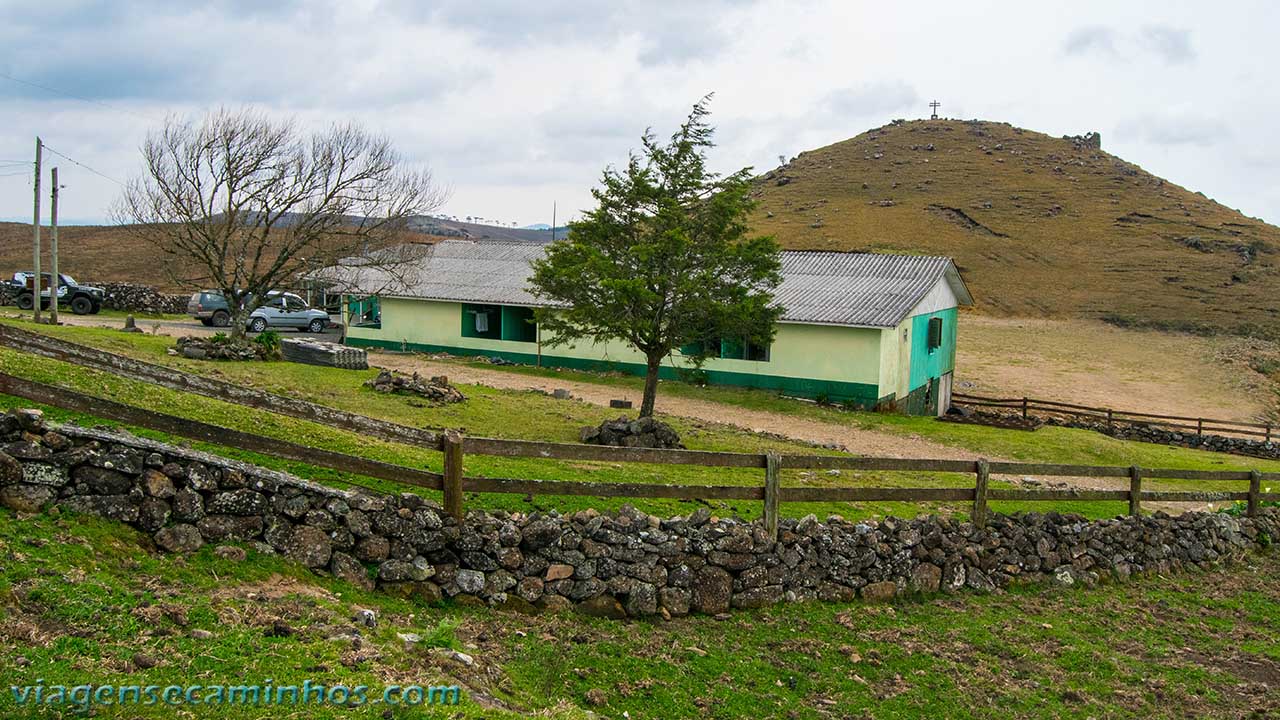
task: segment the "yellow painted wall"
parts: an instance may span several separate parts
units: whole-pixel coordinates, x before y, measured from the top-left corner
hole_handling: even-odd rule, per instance
[[[770,349],[770,360],[766,362],[726,359],[710,359],[703,365],[706,370],[782,377],[815,379],[883,386],[882,379],[896,375],[896,371],[884,376],[881,348],[882,330],[876,329],[782,323],[778,325],[776,337]],[[478,351],[537,353],[537,344],[463,337],[460,303],[383,297],[381,301],[381,328],[348,327],[347,337],[393,343],[460,348]],[[623,343],[614,342],[603,345],[586,344],[571,348],[543,346],[543,355],[643,364],[643,355]]]

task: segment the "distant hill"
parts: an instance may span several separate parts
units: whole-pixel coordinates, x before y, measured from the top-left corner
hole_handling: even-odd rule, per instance
[[[190,289],[175,284],[161,268],[153,250],[140,243],[120,226],[64,226],[59,229],[60,245],[60,271],[83,281],[128,281],[149,284],[167,290],[183,290]],[[527,242],[548,242],[552,239],[550,230],[517,229],[423,217],[411,219],[410,225],[414,237],[429,243],[443,237],[487,239]],[[29,269],[32,263],[32,230],[30,224],[0,222],[0,279],[9,278],[15,270]],[[43,229],[46,257],[42,262],[48,264],[48,226]],[[557,229],[556,237],[563,237],[564,229]]]
[[[1057,138],[998,122],[925,120],[894,123],[807,153],[757,178],[754,192],[759,202],[753,221],[754,229],[774,234],[785,248],[939,253],[955,257],[977,300],[979,311],[997,315],[1086,317],[1161,327],[1280,335],[1280,229],[1160,178],[1100,148],[1097,136]]]

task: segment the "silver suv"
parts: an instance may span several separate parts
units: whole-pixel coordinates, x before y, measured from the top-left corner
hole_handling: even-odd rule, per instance
[[[246,324],[247,329],[253,332],[261,332],[269,328],[292,328],[313,333],[321,333],[328,327],[329,317],[325,311],[308,307],[305,301],[298,295],[274,291],[267,294],[267,302],[251,313]]]

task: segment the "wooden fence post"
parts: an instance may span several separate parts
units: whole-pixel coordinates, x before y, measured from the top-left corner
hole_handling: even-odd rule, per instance
[[[1272,426],[1269,424],[1265,424],[1265,442],[1269,443],[1271,442]]]
[[[1197,418],[1197,436],[1203,436],[1203,430],[1204,422],[1203,418]]]
[[[1029,400],[1025,395],[1022,399],[1022,417],[1027,420],[1029,413]]]
[[[776,451],[769,451],[766,455],[766,467],[764,493],[764,521],[766,530],[772,538],[776,540],[778,532],[780,496],[780,477],[781,457]]]
[[[974,501],[971,520],[975,526],[982,528],[986,526],[987,516],[987,501],[989,477],[989,465],[987,459],[979,459],[975,464],[976,480]]]
[[[464,518],[462,485],[463,471],[463,438],[460,433],[451,430],[445,432],[442,441],[442,448],[444,455],[444,470],[443,479],[444,509],[448,514],[459,520]]]
[[[1248,493],[1247,508],[1246,513],[1248,517],[1252,517],[1256,516],[1259,506],[1261,486],[1261,473],[1256,470],[1252,470],[1250,474],[1250,485]]]
[[[1140,516],[1141,512],[1141,492],[1142,480],[1141,467],[1134,465],[1129,468],[1130,479],[1129,500],[1129,514],[1134,517]]]
[[[1106,410],[1106,421],[1108,429],[1112,429],[1113,425],[1113,413],[1112,409],[1108,408]]]

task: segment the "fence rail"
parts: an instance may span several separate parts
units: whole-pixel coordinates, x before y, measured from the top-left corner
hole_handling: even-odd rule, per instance
[[[1140,514],[1142,502],[1244,501],[1251,516],[1263,501],[1280,501],[1280,493],[1262,493],[1262,481],[1280,481],[1280,473],[1073,465],[952,460],[735,453],[681,450],[625,448],[487,438],[467,438],[449,431],[416,446],[443,453],[443,473],[394,464],[202,423],[10,375],[0,373],[0,393],[139,427],[344,472],[443,491],[445,511],[461,519],[465,492],[612,497],[763,501],[766,527],[776,533],[780,503],[874,501],[926,502],[951,501],[972,502],[971,520],[980,527],[986,523],[988,501],[1128,501],[1130,514]],[[466,455],[537,458],[560,460],[646,463],[765,469],[763,485],[677,485],[466,477],[463,466]],[[905,488],[901,487],[782,487],[780,479],[782,469],[841,469],[870,471],[959,473],[975,475],[974,487]],[[988,488],[992,474],[1130,479],[1128,490]],[[1247,492],[1143,490],[1143,479],[1173,479],[1211,481],[1249,481]]]
[[[978,407],[986,407],[1019,411],[1023,418],[1029,417],[1031,411],[1091,418],[1104,421],[1110,426],[1117,422],[1158,426],[1183,431],[1194,432],[1201,437],[1207,432],[1212,432],[1263,438],[1265,442],[1271,442],[1278,429],[1270,423],[1256,423],[1209,418],[1158,414],[1082,405],[1027,397],[1015,398],[1001,398],[953,392],[952,399],[954,404]]]

